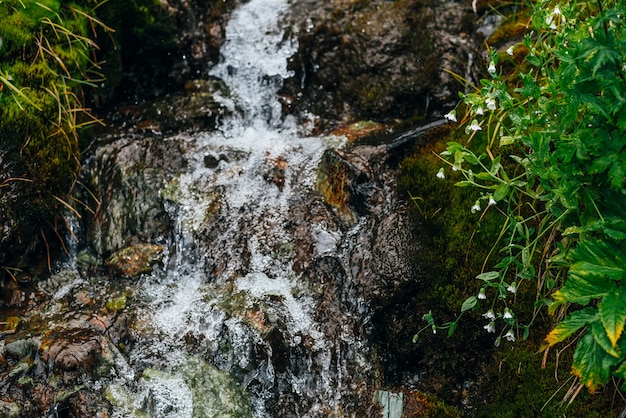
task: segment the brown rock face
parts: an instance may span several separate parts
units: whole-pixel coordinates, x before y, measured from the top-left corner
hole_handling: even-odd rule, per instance
[[[326,121],[371,119],[378,120],[424,118],[457,101],[457,92],[463,87],[448,71],[470,77],[471,57],[476,56],[476,40],[472,38],[474,16],[471,9],[454,2],[426,2],[419,0],[379,1],[326,0],[312,7],[297,6],[295,13],[301,21],[298,52],[289,65],[296,75],[287,82],[283,91],[287,107],[296,112],[309,111]]]

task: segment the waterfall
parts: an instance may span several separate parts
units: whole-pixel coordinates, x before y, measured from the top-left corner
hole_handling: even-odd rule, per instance
[[[132,279],[76,273],[76,262],[53,277],[47,284],[52,293],[71,300],[73,294],[87,294],[105,301],[116,296],[123,311],[121,317],[107,308],[104,314],[124,318],[129,341],[101,344],[108,369],[92,386],[101,389],[114,408],[113,417],[151,416],[161,418],[230,416],[237,417],[311,417],[342,416],[370,401],[375,372],[366,337],[369,309],[362,290],[379,274],[372,253],[379,232],[373,217],[357,216],[347,225],[315,191],[319,163],[327,150],[344,147],[344,138],[302,136],[294,119],[283,116],[277,94],[285,77],[290,77],[286,60],[297,51],[296,42],[285,35],[288,10],[287,0],[250,0],[239,5],[228,23],[221,61],[208,75],[223,80],[230,91],[216,98],[228,110],[215,130],[158,137],[137,138],[130,133],[99,149],[93,159],[101,173],[119,152],[130,158],[131,167],[119,168],[120,176],[129,175],[121,191],[113,190],[105,208],[108,225],[139,228],[153,212],[168,220],[170,229],[154,239],[163,249],[163,259],[152,272]],[[146,149],[154,146],[166,151],[160,158],[146,159]],[[98,240],[119,248],[124,238]],[[48,316],[57,315],[63,304],[56,304]],[[370,183],[358,185],[370,197]],[[156,189],[151,195],[142,189]]]
[[[328,342],[321,326],[314,319],[313,294],[294,269],[294,231],[286,226],[294,205],[313,190],[317,165],[326,147],[342,144],[339,138],[299,138],[294,120],[283,118],[277,94],[284,78],[291,75],[287,68],[287,59],[296,52],[295,40],[286,39],[280,24],[288,7],[285,0],[253,0],[243,3],[234,11],[227,27],[221,62],[209,74],[225,81],[231,93],[218,99],[232,111],[232,116],[222,120],[218,130],[181,138],[189,144],[188,169],[168,183],[161,194],[167,195],[167,209],[176,224],[176,235],[166,255],[165,268],[154,272],[140,292],[145,318],[152,318],[156,336],[138,344],[127,360],[132,369],[141,365],[157,371],[135,383],[120,381],[110,391],[118,398],[131,394],[133,408],[122,407],[121,417],[133,409],[145,409],[146,401],[158,416],[188,416],[198,410],[196,391],[181,374],[189,360],[183,342],[187,338],[202,342],[199,348],[217,369],[236,376],[242,390],[250,397],[252,415],[261,418],[275,413],[284,395],[293,402],[302,397],[310,400],[282,409],[296,411],[301,416],[325,416],[325,411],[337,409],[341,398],[341,377],[334,376],[339,348]],[[339,233],[321,222],[312,226],[326,255],[339,244]],[[291,356],[302,352],[305,343],[310,347],[297,366]],[[206,166],[208,156],[217,163]],[[277,366],[276,356],[284,356]],[[163,369],[174,374],[161,375]],[[211,242],[201,242],[208,235]]]

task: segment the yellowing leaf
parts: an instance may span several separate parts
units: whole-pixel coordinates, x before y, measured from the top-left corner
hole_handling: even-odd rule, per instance
[[[548,346],[552,346],[564,340],[588,324],[598,320],[598,314],[596,309],[592,307],[573,312],[560,322],[558,324],[548,335],[546,339]]]
[[[599,304],[598,307],[601,321],[607,335],[614,349],[624,329],[624,323],[626,319],[626,292],[623,285],[618,291],[611,292],[606,295]]]
[[[595,340],[590,329],[588,329],[579,341],[573,358],[572,369],[572,373],[577,376],[580,380],[592,393],[600,386],[609,381],[611,368],[619,362],[619,359],[611,356],[607,356],[605,352],[602,348]]]

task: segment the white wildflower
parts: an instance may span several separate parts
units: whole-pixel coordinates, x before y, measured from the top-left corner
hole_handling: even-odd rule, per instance
[[[486,299],[486,293],[484,288],[481,288],[478,294],[477,298],[482,300]]]
[[[471,213],[475,213],[480,211],[481,209],[480,204],[481,203],[477,200],[471,208]]]
[[[489,110],[495,111],[497,109],[496,100],[496,99],[492,97],[488,97],[487,99],[486,97],[485,103],[487,107],[488,111]]]
[[[451,121],[456,122],[457,122],[457,119],[456,112],[457,111],[453,110],[444,115],[445,118]]]
[[[480,105],[475,111],[476,115],[484,115],[484,110]]]
[[[467,128],[470,131],[476,131],[483,130],[476,119],[474,119]]]
[[[490,195],[489,198],[488,202],[488,206],[493,206],[497,204],[497,203],[493,197],[493,196]]]
[[[445,175],[444,170],[443,168],[440,168],[436,175],[437,178],[441,179],[445,179]]]
[[[514,54],[514,45],[511,45],[506,51],[506,52],[509,56],[513,56]]]
[[[503,319],[512,319],[513,317],[513,313],[509,308],[505,308],[503,316]]]
[[[432,325],[432,330],[433,334],[436,334],[437,332],[437,327],[436,325]]]
[[[560,8],[557,5],[552,12],[552,13],[547,16],[546,17],[545,21],[547,25],[549,25],[550,29],[555,30],[558,28],[558,22],[559,22],[562,15]]]
[[[514,342],[516,339],[512,330],[510,330],[503,336],[509,341]]]
[[[512,284],[508,286],[506,290],[510,292],[511,293],[515,294],[517,290],[517,286],[516,282],[513,282]]]
[[[488,323],[490,324],[485,325],[483,328],[487,330],[488,333],[495,333],[495,325],[494,321],[492,321]]]
[[[495,314],[492,308],[482,315],[483,317],[492,321],[495,320]]]
[[[495,75],[497,70],[496,71],[496,66],[494,61],[491,61],[489,65],[487,71],[488,69],[489,74],[493,76]]]

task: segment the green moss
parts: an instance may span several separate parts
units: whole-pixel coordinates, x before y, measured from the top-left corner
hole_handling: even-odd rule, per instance
[[[600,393],[591,395],[585,390],[581,391],[571,404],[561,402],[574,381],[569,378],[567,371],[571,361],[571,351],[562,353],[558,359],[559,366],[557,371],[557,360],[555,352],[550,352],[543,367],[543,353],[539,353],[535,345],[528,342],[519,342],[496,352],[493,361],[486,364],[477,397],[487,402],[472,415],[476,418],[485,418],[497,416],[503,418],[526,417],[546,417],[569,416],[583,418],[596,418],[610,416],[609,411],[613,409],[614,395],[619,396],[612,387],[603,388]]]
[[[494,334],[487,334],[482,328],[486,321],[480,315],[488,308],[484,306],[475,312],[471,312],[462,319],[455,334],[450,338],[424,333],[417,344],[415,363],[421,364],[421,378],[425,385],[424,389],[432,392],[449,404],[458,405],[462,400],[450,394],[466,382],[474,382],[468,395],[473,407],[472,417],[551,417],[558,416],[595,417],[606,416],[615,394],[613,388],[604,388],[602,393],[591,396],[584,389],[570,406],[561,406],[560,402],[572,383],[558,390],[569,376],[572,351],[561,353],[558,362],[553,351],[548,357],[543,369],[540,349],[543,339],[552,326],[550,317],[539,317],[535,320],[528,341],[502,342],[501,348],[494,348]],[[464,132],[451,130],[434,134],[429,144],[422,147],[402,162],[399,183],[400,192],[415,197],[412,218],[422,245],[414,260],[425,276],[413,301],[416,318],[431,309],[438,324],[455,319],[464,300],[471,295],[476,295],[481,283],[474,277],[483,270],[483,265],[500,231],[505,216],[490,208],[481,220],[480,213],[472,214],[469,209],[479,195],[477,189],[455,187],[454,183],[460,179],[446,166],[446,179],[436,178],[437,171],[446,165],[437,157],[449,141],[466,143]],[[528,323],[535,310],[536,283],[523,281],[516,295],[513,309],[521,323]],[[489,270],[500,260],[497,251],[484,266],[485,270]],[[472,140],[477,147],[484,139],[477,135]],[[560,376],[559,381],[555,380],[556,373]]]
[[[470,208],[481,195],[477,190],[469,188],[458,188],[453,184],[462,179],[452,171],[446,168],[446,179],[437,179],[437,172],[445,165],[436,155],[445,149],[445,143],[459,133],[452,132],[449,136],[445,136],[431,145],[427,145],[414,155],[403,160],[399,183],[400,191],[406,196],[412,196],[415,204],[413,214],[419,233],[427,242],[415,261],[417,265],[428,266],[429,282],[424,300],[437,300],[436,308],[442,314],[451,319],[459,312],[461,304],[467,296],[477,293],[479,282],[473,278],[481,272],[482,266],[499,233],[504,217],[495,209],[489,209],[481,219],[481,213],[471,213]]]
[[[11,266],[20,263],[15,261],[37,248],[36,241],[43,234],[51,233],[56,218],[64,216],[62,212],[73,188],[80,165],[77,130],[82,121],[82,90],[93,65],[91,59],[95,47],[88,37],[93,35],[90,22],[79,10],[89,14],[90,10],[75,3],[71,4],[53,0],[30,2],[14,0],[0,2],[0,36],[2,40],[0,51],[0,147],[2,151],[0,183],[6,186],[10,181],[10,188],[4,189],[0,201],[0,224],[12,226],[3,230],[4,238],[12,243],[0,252],[0,266],[10,259]]]

